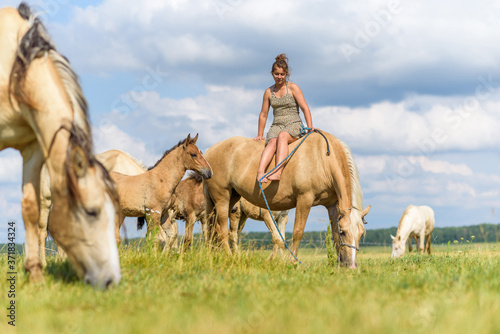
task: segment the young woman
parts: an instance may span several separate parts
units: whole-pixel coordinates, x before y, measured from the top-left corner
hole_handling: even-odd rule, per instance
[[[263,134],[267,119],[270,106],[272,106],[274,118],[266,137],[266,145],[262,154],[257,174],[257,180],[260,180],[265,174],[266,167],[268,166],[274,154],[276,154],[275,162],[277,166],[289,154],[288,145],[299,138],[302,124],[299,114],[299,106],[302,111],[308,128],[313,129],[311,114],[302,92],[300,88],[294,83],[288,81],[290,74],[288,64],[288,59],[285,54],[279,54],[273,64],[271,73],[275,81],[274,85],[266,89],[263,99],[262,108],[259,116],[258,129],[258,136],[253,140],[264,140]],[[261,183],[280,180],[284,164],[270,175],[262,179]]]

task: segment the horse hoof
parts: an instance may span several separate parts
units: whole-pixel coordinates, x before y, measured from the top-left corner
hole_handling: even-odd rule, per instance
[[[42,272],[41,268],[37,267],[36,268],[29,270],[29,282],[32,283],[41,283],[45,281],[45,278]]]

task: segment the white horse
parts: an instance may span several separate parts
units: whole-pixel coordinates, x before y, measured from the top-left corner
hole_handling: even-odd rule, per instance
[[[411,238],[415,239],[419,252],[431,254],[431,235],[434,228],[435,219],[434,216],[434,212],[429,206],[418,206],[410,205],[405,210],[400,220],[396,236],[390,236],[393,239],[392,252],[391,258],[399,257],[403,255],[405,251],[405,244],[408,240],[409,249],[410,253],[412,251],[411,242]]]

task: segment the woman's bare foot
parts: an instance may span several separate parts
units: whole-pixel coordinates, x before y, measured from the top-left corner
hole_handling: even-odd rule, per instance
[[[270,181],[279,181],[281,178],[281,171],[280,173],[279,171],[275,173],[268,176],[267,179]]]
[[[258,172],[257,175],[257,181],[263,183],[267,183],[269,181],[267,177],[264,177],[261,181],[261,179],[265,174],[266,173]]]

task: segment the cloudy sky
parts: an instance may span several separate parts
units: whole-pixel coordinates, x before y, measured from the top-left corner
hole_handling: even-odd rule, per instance
[[[276,55],[287,53],[292,71],[291,80],[300,86],[311,109],[314,125],[341,138],[352,149],[359,170],[365,205],[372,204],[372,210],[367,217],[369,229],[396,226],[403,211],[410,204],[431,206],[436,212],[436,226],[456,226],[498,221],[494,212],[500,208],[500,20],[500,0],[464,1],[354,0],[350,1],[248,0],[94,0],[90,1],[35,0],[29,2],[40,14],[60,52],[68,58],[79,76],[89,105],[97,153],[110,149],[122,149],[151,166],[169,148],[189,134],[200,133],[199,146],[203,150],[231,136],[256,137],[258,116],[264,90],[274,83],[269,71]],[[14,218],[21,226],[21,160],[18,152],[8,149],[0,153],[0,242],[6,242],[6,223]],[[318,207],[312,210],[305,230],[326,230],[326,209]],[[264,231],[264,223],[250,222],[245,230]],[[1,0],[2,5],[17,6],[20,1]],[[23,241],[24,229],[20,228],[18,243]],[[130,220],[128,232],[134,231]]]

